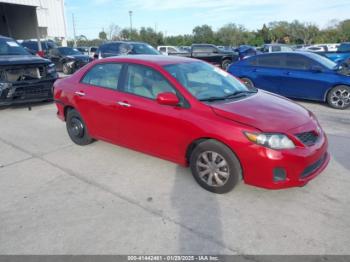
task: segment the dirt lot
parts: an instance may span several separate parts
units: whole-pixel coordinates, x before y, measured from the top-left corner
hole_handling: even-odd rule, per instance
[[[318,117],[330,140],[331,163],[323,173],[305,187],[276,191],[264,190],[240,183],[233,192],[223,195],[211,194],[198,186],[188,170],[169,162],[99,141],[86,147],[80,147],[72,144],[67,135],[64,123],[55,118],[56,110],[54,104],[43,104],[33,107],[31,111],[23,107],[0,110],[0,254],[292,254],[350,254],[350,110],[336,111],[318,103],[301,103],[312,110]]]

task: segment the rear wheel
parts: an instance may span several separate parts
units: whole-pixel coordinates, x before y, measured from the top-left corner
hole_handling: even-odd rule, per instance
[[[345,109],[349,107],[350,105],[350,87],[348,86],[342,85],[334,87],[330,90],[327,96],[327,103],[332,107],[338,109]]]
[[[255,87],[253,81],[248,78],[241,78],[241,81],[250,89],[254,89]]]
[[[196,146],[191,155],[190,160],[190,164],[193,176],[199,185],[210,192],[221,194],[231,191],[237,183],[241,176],[241,167],[239,161],[232,151],[225,145],[215,140],[207,140]]]
[[[71,139],[75,144],[82,145],[87,145],[93,142],[93,140],[89,135],[86,125],[78,111],[72,109],[67,112],[66,123],[67,130],[69,135]]]

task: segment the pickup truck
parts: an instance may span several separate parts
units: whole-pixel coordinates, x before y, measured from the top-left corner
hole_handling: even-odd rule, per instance
[[[218,66],[225,70],[229,67],[230,64],[239,60],[239,55],[237,52],[221,50],[214,45],[208,44],[192,44],[190,52],[169,53],[169,55],[181,56],[199,59],[210,63]]]
[[[336,52],[319,52],[318,54],[322,55],[328,58],[337,63],[342,63],[349,59],[350,57],[350,42],[343,42],[345,43],[341,43]]]

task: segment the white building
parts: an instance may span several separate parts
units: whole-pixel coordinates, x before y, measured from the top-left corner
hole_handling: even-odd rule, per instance
[[[24,39],[53,38],[57,37],[63,40],[63,44],[66,43],[67,35],[66,20],[64,10],[64,0],[0,0],[0,35],[9,36],[16,39]]]

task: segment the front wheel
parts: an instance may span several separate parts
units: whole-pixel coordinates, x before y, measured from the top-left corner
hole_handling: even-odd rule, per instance
[[[199,185],[210,192],[221,194],[226,193],[232,190],[240,179],[242,171],[239,161],[233,152],[225,145],[215,140],[207,140],[196,146],[191,155],[190,160],[190,165],[193,176]]]
[[[72,109],[68,111],[66,119],[66,123],[67,131],[71,139],[75,144],[80,145],[87,145],[93,142],[93,139],[90,137],[85,123],[78,111]]]
[[[73,72],[72,68],[67,64],[69,63],[64,63],[63,66],[62,70],[64,74],[68,75],[73,73]]]
[[[255,87],[253,81],[248,78],[241,78],[241,81],[246,85],[248,89],[254,89]]]
[[[350,87],[348,86],[342,85],[334,87],[330,90],[327,96],[327,103],[332,107],[338,109],[345,109],[349,107],[350,105]]]
[[[232,62],[231,60],[227,59],[223,61],[222,64],[222,69],[226,71],[228,70],[228,68]]]

